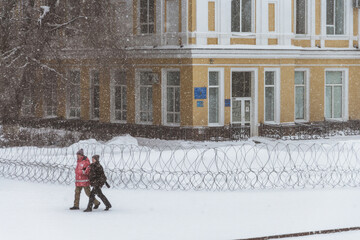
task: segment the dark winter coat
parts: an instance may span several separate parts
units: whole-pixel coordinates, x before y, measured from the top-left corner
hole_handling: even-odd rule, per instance
[[[90,168],[89,175],[90,185],[94,187],[102,187],[105,183],[107,179],[104,172],[103,168],[98,161],[94,163],[90,164],[89,170]]]

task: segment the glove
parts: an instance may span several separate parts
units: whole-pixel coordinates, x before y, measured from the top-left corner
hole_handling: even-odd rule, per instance
[[[110,186],[106,181],[105,184],[107,187],[108,188],[110,188]]]
[[[81,169],[84,171],[87,169],[85,168]]]

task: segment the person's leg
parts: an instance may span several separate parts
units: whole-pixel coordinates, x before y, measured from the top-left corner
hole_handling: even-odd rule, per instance
[[[90,197],[90,195],[91,191],[90,186],[86,186],[88,187],[84,187],[84,190],[87,196]],[[100,203],[95,197],[94,199],[94,206],[95,204],[94,208],[97,209],[100,204]]]
[[[101,188],[99,187],[97,187],[96,192],[96,193],[101,200],[102,200],[106,207],[105,211],[106,210],[107,210],[112,207],[110,203],[106,197],[102,192]]]
[[[86,210],[84,211],[87,212],[92,211],[92,208],[95,198],[96,191],[95,186],[91,191],[90,193],[88,205]]]
[[[74,205],[72,208],[69,209],[76,210],[74,209],[79,209],[80,196],[82,188],[83,187],[80,187],[76,186],[75,190]]]

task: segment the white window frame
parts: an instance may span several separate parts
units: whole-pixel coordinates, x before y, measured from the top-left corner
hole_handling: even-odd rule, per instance
[[[128,120],[128,109],[126,109],[126,118],[127,120],[117,120],[116,118],[115,99],[115,86],[118,86],[116,85],[115,84],[115,72],[117,71],[124,72],[125,74],[126,81],[126,85],[118,85],[121,86],[121,89],[126,88],[126,92],[127,96],[126,98],[128,101],[128,82],[127,71],[124,69],[120,68],[118,69],[112,69],[111,72],[111,80],[110,85],[111,83],[110,94],[111,113],[111,122],[118,123],[127,123]],[[121,106],[121,111],[125,111],[122,107]]]
[[[209,109],[210,105],[209,106],[210,100],[210,88],[212,88],[209,83],[209,72],[218,72],[219,74],[219,84],[217,88],[219,89],[219,122],[217,123],[209,123],[209,120],[208,122],[208,126],[211,127],[215,127],[224,126],[224,68],[208,68],[207,81],[208,79],[208,119],[210,119],[210,113]]]
[[[54,83],[52,79],[51,80],[52,82],[50,83],[48,79],[44,79],[49,75],[45,75],[48,74],[52,75],[49,73],[43,73],[43,82],[44,86],[43,93],[43,114],[44,118],[53,118],[57,117],[58,103],[57,83],[57,78],[55,78]],[[47,107],[48,106],[47,103],[45,95],[49,96],[47,95],[51,94],[51,99],[52,102],[56,102],[56,105],[54,106],[50,106],[52,109],[51,114],[48,114]],[[47,91],[47,87],[45,87],[45,84],[51,84],[51,89],[51,93],[47,92],[45,92],[45,88]],[[53,89],[53,88],[55,84],[55,89]],[[53,99],[54,97],[55,99],[55,100]]]
[[[310,0],[305,0],[306,7],[305,12],[306,16],[305,17],[305,27],[306,27],[304,35],[303,33],[296,33],[297,30],[296,25],[297,25],[296,22],[297,17],[296,14],[296,2],[299,0],[295,0],[294,5],[294,33],[296,36],[301,37],[310,35],[311,29],[311,25],[310,20],[311,12],[310,7],[311,9],[311,2],[308,1]]]
[[[181,72],[179,68],[170,68],[166,69],[162,69],[162,125],[169,126],[180,126],[181,124]],[[180,87],[179,85],[180,91],[180,123],[168,123],[167,120],[167,73],[170,72],[175,72],[175,71],[180,73]]]
[[[99,75],[99,84],[98,82],[99,90],[99,105],[100,103],[100,73],[99,69],[93,68],[91,69],[89,69],[89,73],[90,79],[89,77],[90,87],[90,119],[93,120],[99,120],[100,116],[100,105],[99,108],[99,117],[94,117],[93,114],[94,110],[93,95],[93,87],[95,86],[93,80],[93,75],[92,77],[93,71],[97,71]]]
[[[155,22],[151,23],[149,21],[149,1],[153,1],[151,0],[147,0],[147,11],[148,15],[147,18],[147,22],[146,24],[142,24],[140,18],[141,18],[140,13],[141,15],[140,4],[140,0],[136,0],[138,1],[138,9],[137,11],[138,15],[137,20],[138,25],[137,29],[138,34],[143,35],[151,35],[156,34],[156,13],[157,7],[156,0],[152,0],[154,1],[154,21]],[[146,25],[148,26],[147,30],[148,30],[146,33],[142,33],[141,30],[141,25]],[[152,23],[153,24],[154,28],[154,31],[151,33],[149,32],[149,27]]]
[[[136,106],[135,113],[135,122],[136,124],[147,125],[152,125],[154,120],[154,113],[153,116],[153,121],[151,122],[144,122],[140,120],[140,98],[140,73],[145,72],[149,72],[153,73],[152,69],[146,68],[148,69],[136,69],[135,72],[135,96],[139,96],[135,98],[135,108]],[[154,93],[154,88],[152,84],[152,90]],[[152,99],[154,102],[154,95],[152,95],[153,99]],[[154,112],[154,104],[153,106],[153,114]]]
[[[69,81],[67,82],[67,86],[66,103],[66,115],[68,119],[80,119],[81,117],[81,72],[80,68],[72,68],[67,70],[67,74]],[[74,117],[70,116],[70,92],[68,91],[70,87],[71,87],[69,82],[70,80],[70,72],[72,71],[78,71],[80,74],[79,90],[80,100],[80,105],[79,109],[80,115],[79,117]]]
[[[348,91],[349,85],[348,87],[349,77],[349,70],[346,68],[326,68],[324,72],[324,118],[325,120],[336,121],[346,121],[349,119],[348,110],[348,99],[349,95]],[[326,118],[326,86],[332,84],[326,84],[326,72],[330,72],[331,71],[338,72],[342,72],[343,76],[342,91],[342,118]]]
[[[230,0],[229,6],[230,11],[229,18],[229,32],[230,32],[234,35],[248,35],[252,33],[254,33],[255,29],[255,1],[253,0],[251,0],[251,31],[249,32],[243,32],[241,28],[241,20],[242,22],[241,13],[241,8],[240,11],[240,31],[238,32],[233,32],[232,29],[232,13],[231,15],[232,9],[232,0]],[[241,1],[242,4],[242,0]],[[241,7],[241,3],[240,5]]]
[[[279,124],[280,122],[281,103],[280,94],[280,78],[281,80],[280,72],[280,68],[264,68],[264,74],[263,78],[264,88],[263,92],[264,94],[264,123],[269,124]],[[274,121],[267,121],[265,120],[266,112],[266,104],[265,89],[267,85],[265,84],[266,80],[265,75],[266,77],[266,72],[274,72],[275,74],[274,80],[275,82],[273,86],[274,86],[274,93],[275,97],[274,102]]]
[[[298,72],[303,72],[305,73],[304,80],[304,87],[305,93],[304,91],[305,96],[304,109],[305,107],[304,114],[304,119],[296,119],[295,105],[296,101],[296,92],[295,90],[296,86],[294,81],[294,122],[308,122],[309,120],[310,100],[309,102],[310,96],[310,70],[306,68],[297,68],[296,67],[295,72],[300,71]]]
[[[33,117],[34,115],[34,106],[33,108],[34,102],[34,95],[30,86],[29,87],[24,89],[24,93],[22,105],[21,110],[21,116],[28,117]],[[29,97],[29,100],[30,104],[28,105],[25,104],[26,100],[26,97]],[[29,114],[26,113],[28,109],[29,113]]]

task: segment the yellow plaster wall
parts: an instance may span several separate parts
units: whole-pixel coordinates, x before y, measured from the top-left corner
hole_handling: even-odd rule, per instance
[[[349,46],[349,41],[347,40],[326,40],[325,43],[325,47],[340,48],[348,48]]]
[[[193,102],[193,126],[207,126],[208,124],[208,99],[194,99]],[[193,69],[193,88],[200,87],[206,87],[207,89],[208,83],[208,67],[206,66],[194,66]],[[203,101],[203,107],[197,107],[197,101]],[[207,98],[208,96],[208,91],[207,93]]]
[[[207,38],[207,44],[210,45],[217,45],[218,43],[218,38]]]
[[[273,3],[269,3],[268,6],[268,26],[269,32],[274,32],[275,30],[275,4]]]
[[[256,45],[256,39],[254,38],[230,38],[230,44],[232,45],[236,44],[247,45]]]
[[[353,8],[353,35],[356,36],[358,35],[359,31],[358,16],[358,8]]]
[[[231,99],[231,68],[229,67],[225,67],[224,70],[224,99]],[[224,123],[225,125],[229,125],[231,120],[231,106],[229,107],[224,107]]]
[[[310,106],[310,121],[323,121],[324,119],[324,89],[325,67],[310,67],[310,100],[309,98]]]
[[[315,23],[316,21],[315,29],[315,33],[316,35],[320,35],[321,33],[321,0],[314,0],[316,1],[315,4]]]
[[[268,41],[268,45],[277,45],[278,43],[278,39],[276,38],[271,39],[273,38],[269,38]]]
[[[215,31],[215,2],[211,1],[209,2],[208,3],[208,31]]]
[[[280,110],[280,122],[284,123],[289,122],[293,122],[294,120],[294,70],[294,66],[282,66],[280,69],[280,76],[281,80],[280,85],[280,103],[279,103],[281,107]]]
[[[296,46],[307,47],[311,47],[311,40],[302,40],[292,39],[291,42],[292,40],[292,45]]]
[[[194,98],[193,87],[193,68],[190,66],[183,66],[180,70],[180,84],[181,90],[180,105],[181,117],[180,115],[181,121],[181,126],[192,126],[193,124],[193,114],[194,110],[193,105]]]
[[[350,66],[349,69],[349,118],[352,119],[360,119],[360,113],[359,109],[360,101],[360,73],[360,67],[356,66]]]
[[[196,0],[187,0],[189,1],[188,4],[188,29],[191,33],[192,32],[196,31]]]

